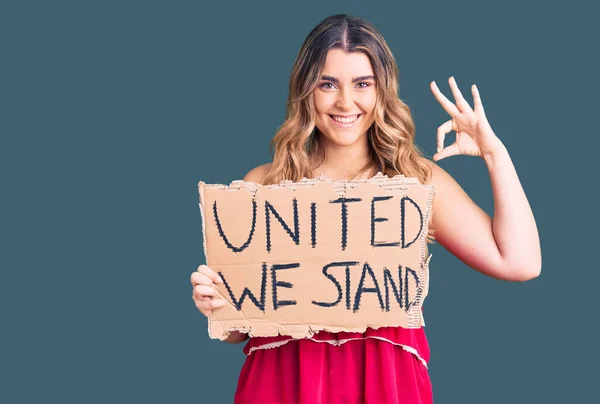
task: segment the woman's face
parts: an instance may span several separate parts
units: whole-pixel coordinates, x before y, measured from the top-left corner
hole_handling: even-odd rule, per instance
[[[337,145],[350,145],[365,134],[374,121],[374,110],[376,99],[376,83],[373,70],[369,59],[366,54],[360,52],[346,53],[339,49],[333,49],[328,52],[321,77],[313,93],[316,115],[316,128],[330,141]]]

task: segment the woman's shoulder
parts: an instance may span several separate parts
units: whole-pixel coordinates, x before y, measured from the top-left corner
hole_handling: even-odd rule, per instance
[[[244,176],[243,181],[248,182],[252,182],[262,184],[265,178],[270,171],[272,163],[266,163],[253,168]]]
[[[448,182],[452,178],[450,174],[436,163],[432,160],[424,156],[420,156],[419,159],[422,164],[428,167],[431,174],[427,183],[434,186],[442,186]]]

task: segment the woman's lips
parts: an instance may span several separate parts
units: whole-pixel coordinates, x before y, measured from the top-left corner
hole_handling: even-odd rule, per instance
[[[355,120],[354,122],[346,123],[339,122],[334,119],[332,115],[328,115],[330,119],[334,124],[334,126],[338,127],[339,128],[350,128],[352,127],[362,118],[363,114],[358,114],[358,116]]]

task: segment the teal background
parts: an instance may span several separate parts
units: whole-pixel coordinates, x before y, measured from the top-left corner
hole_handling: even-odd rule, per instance
[[[453,74],[470,103],[470,84],[477,83],[492,128],[508,148],[535,215],[542,243],[543,265],[541,277],[523,284],[491,280],[466,266],[438,245],[431,246],[431,286],[424,306],[432,357],[429,365],[436,403],[550,403],[591,402],[597,394],[598,356],[598,266],[596,261],[598,113],[598,12],[586,3],[457,1],[449,2],[228,2],[207,4],[199,1],[7,1],[0,4],[0,111],[2,203],[0,402],[13,403],[50,402],[75,403],[231,403],[244,357],[242,347],[208,339],[206,318],[193,305],[189,276],[204,261],[197,189],[198,181],[225,183],[240,178],[253,167],[269,161],[268,144],[284,117],[288,80],[294,58],[308,32],[327,15],[347,12],[370,20],[385,37],[400,67],[400,96],[412,109],[417,129],[417,142],[430,156],[434,154],[436,128],[449,118],[428,89],[433,79],[450,99],[447,79]],[[439,162],[483,209],[493,215],[493,202],[487,169],[481,159],[459,155]]]

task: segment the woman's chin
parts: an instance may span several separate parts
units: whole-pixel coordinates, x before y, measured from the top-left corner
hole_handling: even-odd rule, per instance
[[[355,143],[361,136],[355,133],[349,132],[343,133],[345,132],[334,132],[332,136],[328,136],[330,141],[336,145],[341,146],[349,146]]]

